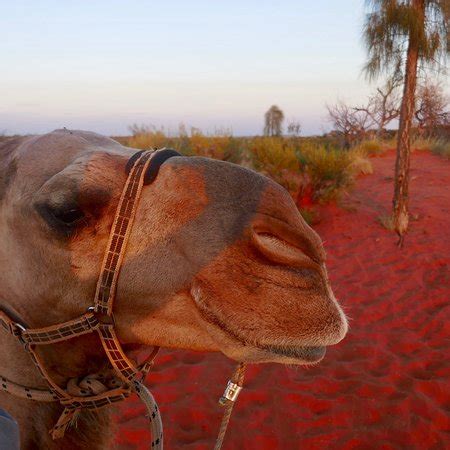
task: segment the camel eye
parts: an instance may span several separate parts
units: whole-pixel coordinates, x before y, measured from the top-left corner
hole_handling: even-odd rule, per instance
[[[63,210],[59,210],[53,211],[53,215],[54,215],[56,219],[68,225],[70,225],[74,224],[84,218],[84,214],[80,209],[76,208],[70,208],[72,209]]]
[[[76,205],[62,205],[56,206],[43,203],[36,205],[37,210],[42,217],[49,226],[63,236],[69,237],[75,230],[85,222],[85,213]]]

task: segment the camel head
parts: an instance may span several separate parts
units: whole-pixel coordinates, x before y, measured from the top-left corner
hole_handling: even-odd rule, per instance
[[[303,220],[286,190],[266,177],[233,164],[199,157],[173,157],[162,165],[155,181],[144,188],[122,266],[114,308],[117,330],[122,343],[220,352],[237,361],[306,364],[319,361],[325,353],[325,347],[339,342],[347,332],[347,321],[331,290],[325,267],[325,254],[320,238]],[[101,135],[79,131],[58,130],[48,134],[8,141],[0,152],[0,291],[0,301],[33,326],[44,326],[75,318],[92,304],[97,280],[116,206],[126,179],[125,165],[135,151]]]

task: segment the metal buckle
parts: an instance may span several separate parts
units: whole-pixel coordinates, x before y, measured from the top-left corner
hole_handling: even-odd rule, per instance
[[[14,325],[16,328],[20,329],[21,333],[27,330],[26,329],[23,325],[22,325],[19,323],[15,322]]]
[[[222,396],[219,401],[220,404],[223,405],[225,404],[227,400],[230,401],[235,402],[239,394],[242,389],[242,387],[238,385],[230,380],[229,380],[223,395]]]
[[[26,330],[26,328],[22,325],[20,323],[14,322],[12,325],[12,334],[17,337],[20,342],[23,346],[27,346],[28,344],[29,343],[25,341],[22,335]]]
[[[113,314],[110,315],[106,314],[100,313],[97,311],[95,306],[91,306],[87,308],[87,313],[92,313],[97,320],[99,324],[109,326],[115,326],[115,322]]]

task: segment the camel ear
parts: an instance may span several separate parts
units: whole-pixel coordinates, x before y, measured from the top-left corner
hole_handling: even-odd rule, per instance
[[[144,185],[148,185],[154,181],[157,175],[162,164],[167,160],[172,157],[178,156],[182,156],[181,154],[172,149],[164,149],[157,152],[152,158],[150,164],[147,169],[144,179]],[[132,156],[128,161],[125,170],[128,175],[131,169],[137,160],[144,151],[139,151]]]

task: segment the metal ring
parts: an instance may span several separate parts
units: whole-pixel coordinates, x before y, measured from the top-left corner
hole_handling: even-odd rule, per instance
[[[19,329],[23,332],[27,331],[26,330],[26,328],[22,325],[19,323],[15,322],[14,325],[15,327]]]

